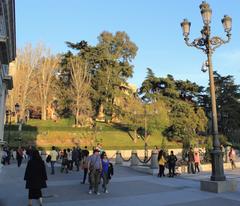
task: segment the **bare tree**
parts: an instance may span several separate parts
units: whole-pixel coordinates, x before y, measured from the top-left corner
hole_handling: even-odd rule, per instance
[[[51,55],[50,50],[46,48],[43,44],[39,44],[34,48],[29,44],[24,47],[23,49],[19,49],[17,53],[17,57],[14,64],[12,68],[11,74],[13,78],[14,87],[9,96],[8,101],[9,108],[11,108],[14,112],[14,106],[17,102],[20,106],[20,118],[24,120],[25,112],[26,108],[33,107],[34,109],[41,108],[42,115],[42,119],[46,120],[46,112],[48,103],[50,102],[49,97],[55,97],[51,92],[51,86],[53,77],[55,74],[55,70],[58,64],[58,57]]]
[[[39,65],[37,69],[36,81],[37,85],[37,90],[39,97],[41,108],[41,119],[46,121],[47,117],[47,107],[50,101],[50,98],[53,98],[54,96],[51,89],[52,80],[56,74],[57,67],[59,63],[59,58],[56,56],[51,56],[50,50],[44,49],[44,55],[39,62]]]
[[[79,57],[74,57],[69,60],[69,65],[72,83],[71,90],[71,94],[73,98],[74,101],[73,106],[73,111],[75,115],[75,125],[78,126],[85,126],[91,115],[91,102],[89,97],[90,95],[90,83],[91,77],[89,72],[87,63],[82,59]]]
[[[31,99],[32,92],[36,89],[36,85],[34,81],[34,77],[36,74],[35,70],[38,64],[38,62],[41,52],[41,47],[33,48],[32,48],[31,44],[27,44],[23,49],[19,49],[17,52],[17,57],[15,61],[15,65],[13,69],[12,70],[13,81],[14,87],[10,94],[9,101],[10,99],[10,106],[12,110],[14,110],[14,106],[17,102],[20,106],[20,118],[23,119],[24,117],[26,108],[31,104]]]

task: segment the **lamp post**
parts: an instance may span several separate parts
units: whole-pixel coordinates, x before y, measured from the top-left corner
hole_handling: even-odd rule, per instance
[[[181,24],[183,32],[184,39],[187,46],[194,47],[203,51],[207,56],[207,60],[206,65],[208,69],[209,73],[210,88],[212,112],[212,127],[213,145],[213,149],[211,153],[212,161],[212,168],[211,181],[224,181],[226,178],[224,174],[222,153],[220,148],[220,144],[218,136],[218,126],[217,115],[216,104],[215,89],[213,72],[212,59],[212,55],[216,48],[220,47],[221,45],[229,42],[231,38],[232,19],[228,16],[226,14],[222,20],[223,27],[227,37],[227,40],[223,40],[223,39],[217,36],[211,37],[211,29],[210,25],[211,21],[212,11],[209,4],[203,1],[200,6],[201,13],[204,25],[201,31],[201,37],[196,39],[190,43],[189,40],[189,36],[191,23],[185,18]]]

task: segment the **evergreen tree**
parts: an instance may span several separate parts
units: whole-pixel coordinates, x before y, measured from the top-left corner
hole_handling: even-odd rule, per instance
[[[219,132],[231,138],[234,132],[240,128],[240,105],[239,101],[240,97],[240,85],[235,85],[233,76],[229,75],[225,76],[222,76],[216,72],[214,72],[215,85],[216,89],[216,98],[218,117],[219,128]]]

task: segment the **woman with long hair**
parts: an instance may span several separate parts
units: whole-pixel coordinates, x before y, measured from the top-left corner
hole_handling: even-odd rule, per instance
[[[109,162],[106,152],[104,152],[101,154],[102,170],[101,176],[103,180],[103,184],[102,185],[103,191],[104,193],[108,193],[107,186],[107,185],[109,182]]]
[[[38,151],[34,149],[32,152],[32,158],[28,161],[24,177],[24,180],[26,180],[26,188],[29,189],[28,200],[29,198],[29,206],[32,206],[32,199],[36,199],[39,200],[39,204],[42,205],[42,194],[41,189],[47,187],[46,182],[47,178],[46,169],[44,162],[41,157]]]
[[[159,170],[158,177],[160,177],[164,176],[164,172],[165,166],[166,161],[164,157],[164,153],[163,150],[160,150],[158,156]]]

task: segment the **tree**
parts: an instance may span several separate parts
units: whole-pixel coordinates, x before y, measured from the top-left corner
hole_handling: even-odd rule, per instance
[[[124,101],[121,101],[121,106],[122,110],[121,115],[121,120],[123,123],[127,125],[128,133],[131,139],[136,143],[138,139],[138,132],[137,134],[138,128],[140,128],[143,124],[144,126],[144,119],[142,118],[143,114],[143,106],[141,100],[137,97],[133,96],[125,95]],[[132,130],[134,134],[134,135],[131,134]]]
[[[191,81],[187,80],[185,81],[181,80],[177,80],[176,83],[177,90],[179,91],[180,98],[185,101],[189,101],[196,102],[198,100],[197,98],[200,93],[202,93],[202,91],[203,87],[199,87],[196,83],[192,83]]]
[[[89,96],[90,94],[90,86],[91,78],[86,61],[79,57],[72,57],[71,59],[70,57],[68,64],[70,69],[71,79],[71,93],[73,101],[72,107],[75,115],[75,125],[80,126],[85,126],[88,118],[91,117],[91,104]]]
[[[192,105],[188,103],[181,100],[176,100],[169,103],[172,105],[170,113],[170,119],[171,123],[169,127],[163,132],[167,136],[169,140],[179,141],[183,143],[183,148],[189,147],[190,143],[191,142],[193,138],[197,137],[197,134],[206,130],[207,124],[207,119],[202,109],[201,108],[197,108],[197,109]]]
[[[219,129],[221,133],[227,136],[231,139],[233,136],[235,131],[239,129],[240,127],[240,105],[239,101],[240,97],[240,85],[235,85],[233,76],[229,75],[225,76],[222,76],[216,72],[214,72],[215,85],[216,89],[216,98],[218,117]]]
[[[142,85],[139,90],[139,94],[143,96],[142,97],[143,101],[147,102],[154,101],[158,98],[159,94],[158,89],[158,84],[159,80],[155,75],[152,70],[153,69],[147,68],[147,75],[144,81],[143,81]]]
[[[135,57],[137,50],[137,46],[133,43],[125,32],[118,32],[114,35],[109,32],[102,32],[98,38],[99,43],[95,46],[89,46],[85,40],[75,44],[67,41],[67,43],[70,48],[78,50],[78,55],[82,57],[87,62],[92,75],[91,84],[92,88],[91,97],[92,104],[95,115],[95,119],[99,112],[100,107],[103,106],[106,121],[111,120],[114,113],[117,113],[117,109],[118,109],[114,103],[114,101],[118,94],[120,93],[122,85],[127,85],[127,79],[132,76],[133,70],[133,65],[131,65],[131,60]]]
[[[20,119],[24,119],[25,113],[26,108],[30,105],[34,105],[35,102],[38,106],[40,104],[36,102],[37,97],[33,95],[37,87],[36,81],[36,69],[39,65],[39,60],[41,56],[42,52],[42,47],[43,46],[39,45],[35,48],[34,48],[29,44],[22,49],[17,50],[17,57],[15,61],[15,69],[13,72],[13,79],[14,87],[12,91],[10,93],[10,106],[13,112],[14,110],[14,106],[17,102],[20,106]]]
[[[145,100],[151,101],[155,101],[163,96],[169,97],[172,98],[177,98],[179,97],[179,93],[176,86],[176,82],[173,77],[172,75],[168,74],[166,78],[158,77],[160,78],[155,77],[155,76],[151,69],[147,68],[148,72],[147,71],[147,76],[139,90],[139,95],[142,95],[142,99]]]
[[[37,69],[37,73],[36,78],[40,103],[41,109],[41,119],[46,121],[47,117],[47,106],[48,106],[50,102],[49,97],[53,98],[54,97],[52,89],[52,82],[56,74],[58,63],[59,65],[59,57],[51,56],[50,50],[48,49],[43,49],[43,53],[44,52],[42,57],[39,61],[39,65]]]
[[[60,66],[53,81],[54,92],[56,96],[56,103],[57,107],[56,111],[60,117],[68,118],[72,116],[72,111],[71,106],[73,101],[72,96],[70,91],[71,85],[71,75],[69,65],[69,59],[73,58],[75,56],[69,50],[68,52],[62,55],[61,58],[60,62]]]

